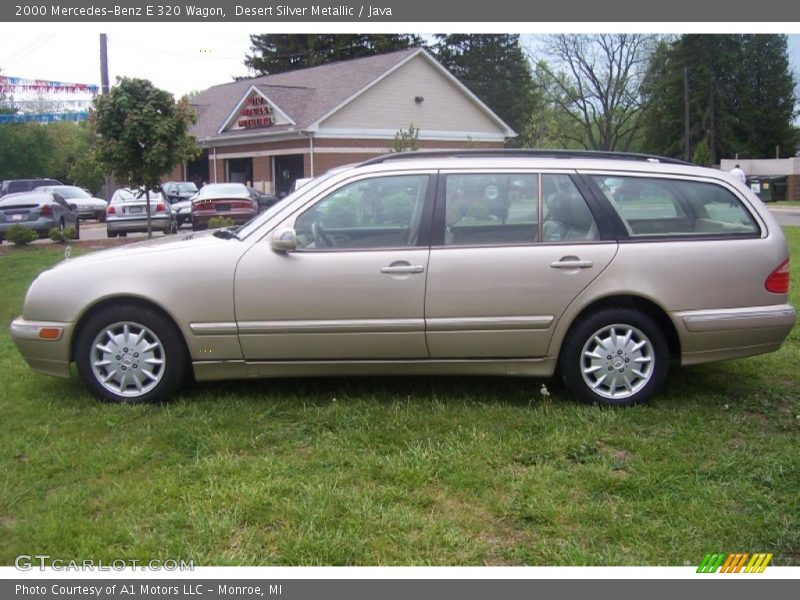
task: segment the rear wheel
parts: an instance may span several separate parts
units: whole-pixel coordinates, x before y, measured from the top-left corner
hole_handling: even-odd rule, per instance
[[[150,308],[126,304],[104,308],[90,317],[81,327],[76,341],[75,358],[79,374],[94,395],[103,400],[122,403],[163,402],[178,389],[186,377],[188,363],[180,332],[170,320]]]
[[[75,227],[75,232],[74,239],[79,241],[80,237],[80,220],[76,218]]]
[[[639,311],[628,309],[607,309],[585,318],[574,327],[564,345],[561,360],[561,369],[565,384],[569,391],[585,402],[615,406],[627,406],[646,401],[663,385],[668,371],[669,355],[667,343],[663,333],[650,317]]]

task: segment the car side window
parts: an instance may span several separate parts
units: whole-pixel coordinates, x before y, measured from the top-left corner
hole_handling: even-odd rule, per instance
[[[300,215],[294,223],[299,249],[363,249],[414,246],[418,237],[429,179],[428,175],[379,176],[361,180],[345,185],[317,202],[314,206]]]
[[[539,225],[538,199],[539,195],[539,174],[470,174],[449,174],[445,176],[445,224],[444,245],[461,245],[529,244],[538,241]]]
[[[599,236],[599,230],[595,219],[581,194],[569,176],[561,174],[544,174],[542,179],[543,195],[543,213],[542,238],[544,242],[551,243],[597,240]]]
[[[596,175],[592,177],[622,220],[631,237],[646,236],[692,236],[737,235],[749,236],[759,234],[758,226],[749,212],[732,192],[719,185],[706,182],[660,178],[606,176]]]

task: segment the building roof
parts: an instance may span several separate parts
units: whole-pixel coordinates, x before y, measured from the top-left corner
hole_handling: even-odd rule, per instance
[[[285,112],[296,124],[296,129],[304,129],[412,55],[420,51],[416,47],[395,52],[327,64],[315,67],[236,81],[211,87],[189,100],[198,114],[198,120],[192,132],[197,138],[216,137],[219,129],[250,87],[254,86]],[[224,132],[218,137],[226,137]]]
[[[483,109],[489,113],[499,126],[514,135],[513,131],[488,108],[421,48],[411,48],[389,53],[337,62],[304,69],[240,80],[211,87],[192,98],[190,103],[197,113],[198,119],[191,132],[202,142],[206,139],[223,140],[227,137],[240,137],[243,131],[222,131],[247,93],[254,87],[294,123],[273,126],[267,130],[252,131],[252,135],[265,135],[307,130],[343,106],[373,84],[417,54],[422,54],[434,63]]]

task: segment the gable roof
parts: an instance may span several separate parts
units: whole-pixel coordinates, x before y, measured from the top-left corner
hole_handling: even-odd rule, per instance
[[[325,64],[320,66],[236,81],[211,87],[189,100],[198,115],[197,123],[192,127],[192,133],[201,141],[210,138],[221,141],[228,137],[242,137],[243,131],[223,131],[246,96],[255,89],[294,123],[251,131],[246,134],[255,137],[292,131],[315,130],[321,122],[420,53],[437,68],[495,121],[508,137],[515,135],[514,131],[422,48],[410,48],[389,53]]]

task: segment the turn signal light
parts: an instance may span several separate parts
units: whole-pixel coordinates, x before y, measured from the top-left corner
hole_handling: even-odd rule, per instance
[[[40,339],[49,340],[56,340],[60,338],[61,334],[61,329],[57,328],[41,328],[39,331],[38,336]]]
[[[768,277],[765,282],[765,286],[768,291],[777,294],[788,294],[790,285],[790,276],[789,259],[787,259],[776,268]]]

